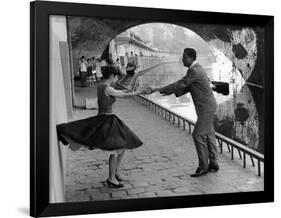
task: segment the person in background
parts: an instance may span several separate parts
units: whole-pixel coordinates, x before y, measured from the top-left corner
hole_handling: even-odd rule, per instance
[[[129,64],[134,64],[135,65],[134,61],[135,57],[133,51],[131,51],[131,54],[129,58],[128,56],[128,64],[131,63]]]
[[[92,73],[94,82],[98,81],[97,80],[96,71],[96,59],[93,55],[92,60]]]
[[[86,56],[82,56],[79,60],[78,64],[78,68],[77,75],[80,76],[81,74],[80,66],[82,62],[85,57]]]
[[[87,84],[91,87],[95,86],[94,85],[95,80],[93,74],[93,70],[92,59],[88,58],[87,61]]]
[[[96,73],[97,81],[100,81],[102,77],[101,66],[100,60],[101,59],[97,58],[96,65]]]
[[[134,60],[133,62],[137,69],[138,68],[140,67],[138,63],[138,55],[136,54],[135,53]]]
[[[88,58],[87,61],[87,76],[91,76],[92,75],[93,65],[92,67],[92,62],[90,58]]]
[[[93,70],[95,70],[96,66],[96,59],[94,55],[91,59]]]
[[[128,52],[126,52],[125,55],[125,61],[124,65],[129,63],[129,59]]]
[[[117,69],[121,70],[121,65],[119,59],[118,57],[114,63],[114,65]]]
[[[81,87],[86,87],[87,71],[87,62],[85,57],[83,56],[82,55],[81,60],[79,65],[80,79],[81,83]]]
[[[101,58],[101,67],[109,66],[108,65],[108,63],[105,58]]]

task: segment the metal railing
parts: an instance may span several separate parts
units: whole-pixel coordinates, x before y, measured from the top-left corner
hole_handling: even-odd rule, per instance
[[[252,149],[221,134],[216,131],[216,138],[218,142],[220,150],[220,153],[223,153],[223,147],[226,147],[231,156],[231,160],[235,159],[234,158],[234,149],[236,149],[240,158],[243,162],[243,167],[246,168],[247,162],[247,154],[251,161],[253,167],[256,167],[254,159],[256,159],[257,163],[258,172],[258,176],[261,176],[261,162],[264,163],[264,155]],[[186,129],[190,135],[192,133],[192,129],[195,125],[194,121],[192,121],[175,112],[170,111],[169,109],[141,95],[138,95],[136,98],[137,101],[143,104],[157,114],[180,128],[181,128],[185,131]],[[131,91],[131,90],[119,83],[118,85],[127,90]]]
[[[130,77],[131,80],[134,80],[129,82],[132,86],[132,90],[135,90],[136,86],[135,88],[137,78],[154,69],[162,65],[174,63],[176,63],[179,61],[177,60],[171,61],[165,60],[167,61],[163,60],[165,61],[162,60],[162,61],[151,66],[145,69],[139,70],[141,71],[136,72],[136,75]],[[119,83],[122,84],[124,80],[127,76],[127,74],[124,75],[120,78]]]

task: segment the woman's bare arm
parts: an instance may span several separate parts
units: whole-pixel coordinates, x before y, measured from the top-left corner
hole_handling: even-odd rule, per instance
[[[142,94],[144,91],[140,89],[136,91],[127,93],[128,92],[125,92],[121,90],[117,90],[112,87],[107,87],[105,91],[107,95],[109,95],[119,98],[123,98],[135,96],[139,94]]]

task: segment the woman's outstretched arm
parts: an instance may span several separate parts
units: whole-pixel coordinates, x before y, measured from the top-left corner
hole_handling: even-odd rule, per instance
[[[143,90],[142,88],[137,90],[133,92],[125,92],[121,90],[117,90],[112,87],[107,87],[105,91],[107,95],[109,95],[119,98],[123,98],[135,96],[141,94],[145,92],[144,88]]]

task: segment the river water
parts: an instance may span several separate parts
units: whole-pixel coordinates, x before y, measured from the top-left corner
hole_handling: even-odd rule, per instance
[[[231,65],[227,64],[219,65],[216,63],[211,63],[205,59],[199,58],[198,62],[204,67],[211,80],[229,82],[230,86],[230,94],[226,96],[214,92],[214,93],[218,106],[214,123],[216,131],[249,147],[262,153],[263,149],[259,144],[259,119],[256,104],[250,91],[244,80],[238,71],[233,69]],[[137,84],[143,86],[162,87],[176,81],[181,78],[186,74],[187,68],[183,67],[182,63],[179,60],[180,63],[164,64],[144,74],[137,79]],[[176,112],[189,119],[196,121],[197,118],[192,99],[189,93],[178,98],[174,95],[166,96],[162,96],[157,92],[147,96],[150,99],[166,107],[171,111]]]

